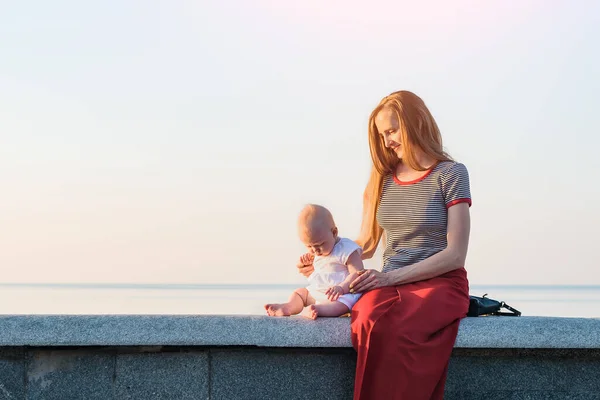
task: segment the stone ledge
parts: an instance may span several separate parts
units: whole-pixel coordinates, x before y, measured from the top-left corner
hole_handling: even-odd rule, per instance
[[[319,348],[338,347],[351,347],[349,327],[350,318],[324,318],[312,321],[299,317],[277,318],[262,316],[192,315],[186,316],[176,315],[0,315],[0,346],[6,347],[19,346],[49,347],[62,346],[241,346]],[[455,348],[542,348],[555,349],[600,348],[600,319],[592,318],[525,317],[481,317],[464,319],[461,324]]]

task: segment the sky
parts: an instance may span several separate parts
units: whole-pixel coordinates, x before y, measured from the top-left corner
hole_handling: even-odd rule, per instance
[[[304,250],[296,235],[296,216],[305,203],[319,203],[331,209],[342,236],[356,238],[360,225],[362,197],[370,166],[367,132],[367,118],[380,99],[395,90],[412,90],[424,100],[439,125],[447,151],[469,169],[472,196],[471,235],[466,267],[472,284],[600,284],[598,257],[599,183],[600,67],[600,3],[593,1],[410,1],[178,1],[86,1],[0,2],[0,262],[3,283],[102,282],[159,283],[303,283],[294,263]],[[366,264],[370,268],[381,267],[380,255]]]

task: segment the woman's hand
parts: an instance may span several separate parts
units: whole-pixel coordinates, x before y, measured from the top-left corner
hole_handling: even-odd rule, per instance
[[[378,288],[392,285],[391,284],[390,277],[388,274],[375,270],[369,269],[358,271],[359,276],[350,283],[350,293],[359,293],[364,292]]]
[[[314,267],[312,264],[314,260],[314,255],[310,253],[306,253],[301,256],[297,264],[297,267],[302,275],[306,277],[310,276],[313,272],[314,271]]]

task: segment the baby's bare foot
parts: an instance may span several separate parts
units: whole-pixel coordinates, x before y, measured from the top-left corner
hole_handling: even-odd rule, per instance
[[[314,304],[309,306],[305,307],[301,313],[301,315],[307,318],[314,320],[318,317],[318,312]]]
[[[288,304],[266,304],[264,307],[266,311],[269,316],[290,316],[291,314]]]

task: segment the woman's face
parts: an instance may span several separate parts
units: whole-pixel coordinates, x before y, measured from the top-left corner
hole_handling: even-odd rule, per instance
[[[403,154],[403,147],[401,141],[400,125],[398,119],[393,111],[388,108],[384,108],[375,116],[375,123],[377,130],[382,137],[386,148],[390,148],[396,153],[397,157],[401,159]]]

